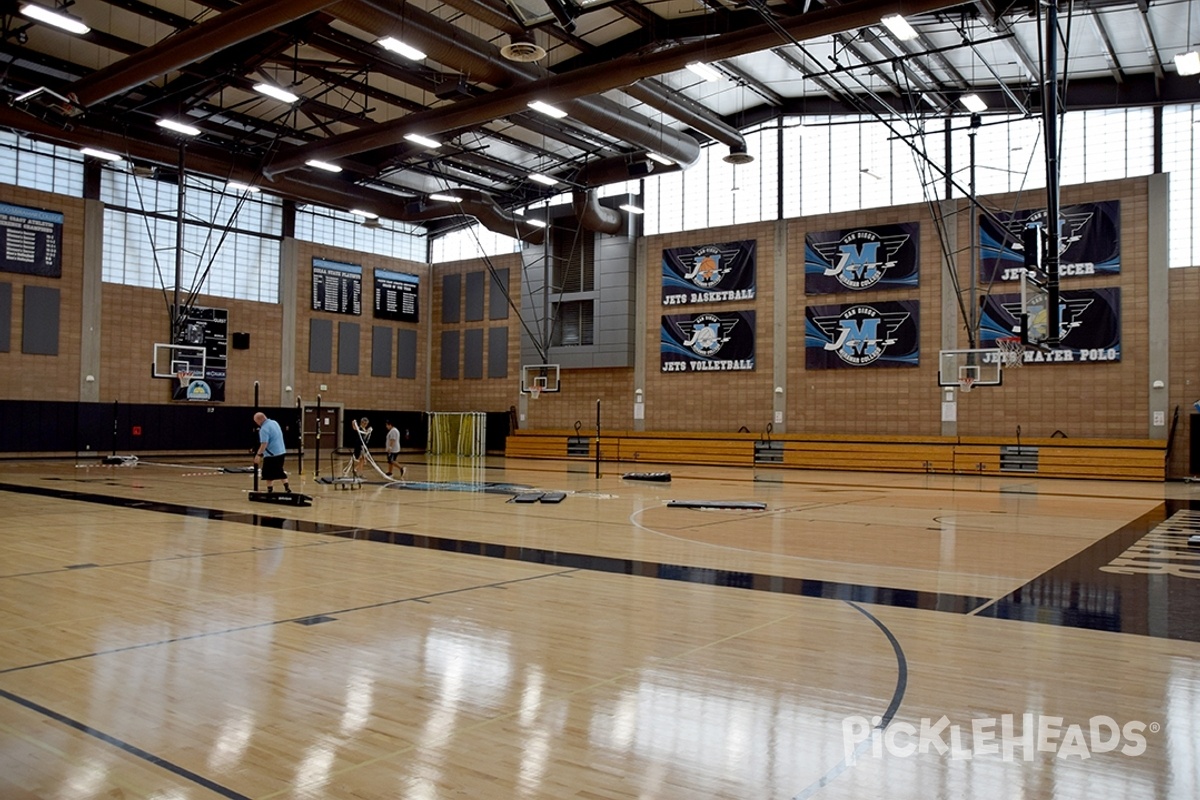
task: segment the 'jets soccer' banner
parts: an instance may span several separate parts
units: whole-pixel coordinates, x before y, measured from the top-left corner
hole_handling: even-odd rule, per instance
[[[1100,274],[1115,274],[1120,272],[1120,203],[1116,200],[1060,207],[1059,224],[1059,271],[1061,278]],[[995,281],[1018,281],[1025,262],[1022,241],[1022,232],[1027,224],[1045,221],[1045,210],[1026,210],[1010,214],[997,214],[1003,228],[987,217],[980,218],[980,279],[984,283]]]
[[[661,372],[740,371],[755,370],[755,311],[733,311],[733,312],[677,315],[663,315],[661,321]]]
[[[919,274],[919,223],[902,223],[805,234],[805,294],[826,294],[889,288],[917,286]]]
[[[662,279],[662,305],[672,305],[734,301],[756,299],[756,240],[745,240],[733,242],[663,250]]]
[[[1024,364],[1054,362],[1112,362],[1121,360],[1120,288],[1107,288],[1061,291],[1059,305],[1061,346],[1048,352],[1041,352],[1033,348],[1027,348],[1024,355]],[[980,338],[982,347],[994,347],[996,338],[1019,335],[1020,295],[991,295],[982,300]]]
[[[914,300],[806,307],[806,323],[805,360],[807,369],[825,369],[879,366],[919,366],[919,302]]]

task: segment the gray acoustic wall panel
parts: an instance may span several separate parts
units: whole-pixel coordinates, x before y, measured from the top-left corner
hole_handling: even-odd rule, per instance
[[[391,377],[391,370],[392,360],[391,356],[392,336],[392,328],[385,326],[372,326],[371,376],[375,377]]]
[[[508,296],[509,272],[507,268],[493,271],[489,285],[488,303],[489,307],[489,319],[494,320],[508,319],[510,309]]]
[[[448,274],[443,276],[442,297],[442,323],[456,323],[460,321],[461,290],[461,276],[457,274]]]
[[[508,327],[493,327],[488,330],[488,378],[506,378],[508,374]]]
[[[338,322],[338,374],[359,375],[360,324],[352,322]]]
[[[440,377],[445,380],[457,380],[459,376],[459,350],[460,332],[456,330],[442,331],[441,342],[441,354]]]
[[[28,354],[57,355],[59,342],[60,290],[56,288],[26,285],[24,291],[24,306],[22,344],[22,352]]]
[[[333,328],[331,320],[314,318],[310,320],[309,343],[309,363],[308,370],[312,373],[332,373],[332,354]]]
[[[9,352],[11,347],[12,298],[12,283],[0,283],[0,352]]]
[[[463,371],[465,379],[483,379],[483,329],[472,329],[465,331],[463,354]]]
[[[417,330],[401,328],[397,332],[396,371],[396,377],[403,379],[415,379],[417,375]]]
[[[465,320],[469,322],[484,320],[484,300],[485,272],[473,272],[466,275],[466,305]]]

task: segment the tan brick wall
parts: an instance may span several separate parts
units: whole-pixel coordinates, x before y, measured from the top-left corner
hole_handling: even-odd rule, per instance
[[[1178,410],[1178,424],[1172,444],[1168,475],[1179,477],[1192,475],[1190,468],[1190,438],[1194,414],[1198,414],[1192,404],[1200,400],[1200,322],[1196,311],[1200,308],[1200,266],[1172,270],[1170,274],[1170,350],[1168,394],[1168,419]]]
[[[1062,188],[1061,205],[1120,200],[1121,272],[1114,276],[1083,276],[1066,278],[1061,285],[1066,290],[1108,287],[1121,287],[1121,362],[1105,363],[1038,364],[1005,371],[1003,387],[976,390],[958,397],[958,433],[969,436],[1014,436],[1019,425],[1023,436],[1045,437],[1059,431],[1073,438],[1148,438],[1150,420],[1148,362],[1148,267],[1147,179],[1142,178]],[[1015,194],[986,198],[990,208],[1005,209],[1044,207],[1044,192],[1027,192],[1018,206]],[[938,416],[934,411],[929,420],[907,419],[913,433],[936,432]],[[921,358],[926,387],[936,379],[937,360]],[[966,242],[966,214],[960,226],[959,242]],[[965,259],[961,260],[960,279],[966,287]],[[997,292],[1012,293],[1015,289],[1004,287]]]
[[[518,313],[522,283],[521,259],[518,253],[488,258],[438,264],[434,269],[430,294],[434,324],[430,363],[430,410],[449,412],[502,412],[518,404],[520,376],[520,351],[521,323]],[[507,376],[503,378],[488,378],[488,330],[500,326],[508,327],[508,343]],[[467,330],[483,330],[483,379],[464,379],[465,336]],[[484,320],[465,322],[466,282],[465,276],[470,273],[484,273]],[[509,271],[508,291],[516,308],[510,307],[507,320],[491,320],[489,309],[493,293],[500,291],[491,277],[490,268]],[[441,375],[442,351],[442,330],[457,330],[460,337],[458,379],[442,380]],[[463,276],[460,280],[460,305],[457,324],[442,322],[443,278],[446,274]]]
[[[940,400],[936,379],[940,334],[941,294],[941,247],[927,208],[921,204],[791,220],[788,225],[789,293],[787,392],[786,422],[789,433],[839,433],[893,435],[929,435],[940,433]],[[919,222],[920,226],[919,252],[920,272],[918,287],[835,294],[804,295],[805,233],[847,229],[863,226]],[[918,300],[920,363],[918,367],[890,366],[811,370],[805,368],[805,307],[903,300]]]
[[[152,289],[104,283],[102,287],[101,362],[98,378],[101,402],[165,403],[170,401],[174,381],[152,378],[151,370],[154,342],[167,343],[170,337],[169,305],[174,301],[173,294]],[[194,304],[199,307],[222,308],[228,310],[228,331],[250,333],[250,350],[228,349],[225,403],[236,405],[253,405],[253,381],[260,382],[260,404],[280,405],[279,392],[280,357],[278,345],[283,313],[278,305],[200,295]]]
[[[762,431],[772,419],[774,398],[772,329],[774,325],[775,223],[758,223],[663,235],[649,238],[647,249],[647,265],[644,289],[647,297],[646,344],[645,429],[671,431],[736,431],[743,427],[752,432]],[[661,368],[661,319],[663,315],[711,313],[755,310],[755,370],[724,373],[662,373]],[[662,306],[662,250],[671,248],[700,246],[740,240],[756,240],[756,300]],[[632,409],[634,387],[630,386],[622,395],[623,404]]]
[[[84,201],[14,186],[0,185],[0,201],[30,208],[59,212],[65,215],[61,256],[62,274],[61,278],[50,278],[0,271],[0,283],[11,284],[12,303],[9,352],[0,354],[0,397],[5,399],[60,401],[73,401],[79,398],[80,358],[82,336],[80,320],[83,298],[83,239]],[[22,353],[22,336],[25,289],[30,286],[47,287],[60,290],[58,356]]]
[[[296,391],[308,402],[320,394],[324,403],[342,403],[348,408],[367,408],[424,410],[429,323],[433,309],[429,266],[424,264],[297,241]],[[362,316],[312,311],[312,258],[322,258],[342,263],[361,265],[363,269],[362,298]],[[373,318],[373,271],[377,268],[419,275],[420,280],[419,295],[419,322],[414,324]],[[332,371],[328,373],[309,372],[310,321],[314,318],[329,319],[333,324],[333,348]],[[338,374],[339,325],[342,321],[359,324],[359,371],[357,375]],[[394,376],[397,343],[395,331],[401,328],[417,329],[417,367],[415,379],[401,379]],[[372,329],[375,324],[392,329],[392,377],[375,377],[371,375]]]
[[[787,222],[788,264],[776,263],[773,222],[649,237],[647,243],[645,352],[645,428],[654,431],[761,431],[771,419],[775,269],[788,269],[786,426],[790,432],[937,435],[941,430],[937,369],[941,338],[942,252],[926,207],[918,205],[793,220]],[[519,404],[521,321],[514,311],[508,316],[508,376],[502,379],[440,380],[441,274],[488,271],[484,259],[429,266],[298,242],[297,269],[296,392],[309,400],[321,391],[324,401],[369,408],[426,409],[426,375],[432,411],[502,411]],[[1144,438],[1149,435],[1147,257],[1147,179],[1064,187],[1062,204],[1110,200],[1121,202],[1122,272],[1116,276],[1067,278],[1064,289],[1117,286],[1122,290],[1122,359],[1119,363],[1032,365],[1006,372],[1003,386],[958,395],[958,434],[996,436],[1048,436],[1058,430],[1073,438],[1115,437]],[[804,364],[804,306],[849,303],[865,295],[805,296],[803,288],[803,233],[907,220],[921,222],[921,278],[919,287],[869,293],[872,300],[919,299],[921,360],[917,369],[806,370]],[[659,369],[662,248],[746,239],[758,241],[757,299],[685,308],[689,311],[754,309],[756,313],[756,371],[743,373],[662,374]],[[13,284],[11,352],[0,354],[0,399],[72,400],[79,397],[83,201],[7,186],[0,188],[0,201],[64,212],[63,277],[55,280],[0,272],[0,282]],[[102,284],[100,401],[167,402],[167,383],[149,378],[152,343],[167,336],[167,303],[161,291]],[[364,316],[320,315],[334,322],[353,321],[360,324],[360,375],[336,374],[336,324],[333,374],[307,372],[312,264],[314,255],[364,266]],[[370,377],[371,270],[376,267],[415,273],[422,277],[417,380]],[[597,399],[605,429],[633,428],[634,369],[564,370],[562,393],[527,402],[523,427],[594,430]],[[230,351],[227,403],[251,404],[254,380],[259,380],[263,404],[279,404],[281,307],[203,296],[198,304],[230,309],[230,330],[251,333],[250,351]],[[1186,471],[1191,403],[1200,397],[1200,333],[1191,322],[1200,288],[1200,267],[1171,271],[1170,409],[1181,407],[1170,474]],[[22,298],[25,285],[54,286],[62,291],[59,357],[21,354]],[[491,258],[493,266],[509,269],[511,293],[519,308],[521,269],[519,255]],[[957,216],[961,286],[968,286],[965,250],[970,232],[966,213]],[[986,198],[991,208],[1036,207],[1043,197],[1031,191],[1019,207],[1015,196]],[[460,330],[483,329],[486,367],[487,329],[499,323],[487,320],[453,325]],[[957,328],[959,346],[967,346],[961,320]],[[485,306],[494,286],[486,279]]]

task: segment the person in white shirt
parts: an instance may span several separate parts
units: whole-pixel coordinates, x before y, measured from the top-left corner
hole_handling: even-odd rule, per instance
[[[388,476],[392,476],[395,463],[399,455],[401,446],[400,432],[389,419],[385,423],[387,432],[386,436],[385,445],[387,460],[386,471]],[[403,478],[405,473],[405,467],[400,466],[400,477]]]

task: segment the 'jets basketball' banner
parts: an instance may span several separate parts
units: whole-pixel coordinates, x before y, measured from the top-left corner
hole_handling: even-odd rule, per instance
[[[1061,277],[1120,273],[1120,203],[1116,200],[1060,207],[1059,224],[1059,272]],[[1025,262],[1022,244],[1022,232],[1026,225],[1045,221],[1045,210],[1026,210],[1010,214],[997,214],[1002,227],[988,217],[980,218],[980,280],[985,283],[996,281],[1018,281]]]
[[[754,300],[756,293],[756,240],[745,240],[733,242],[663,250],[662,281],[662,305],[671,305],[746,300]]]
[[[902,223],[805,234],[805,294],[826,294],[900,287],[917,286],[919,273],[919,223]]]
[[[919,366],[919,302],[914,300],[806,307],[806,369],[825,369],[876,366]]]
[[[742,371],[755,370],[755,311],[735,311],[717,314],[662,315],[661,336],[661,372]]]
[[[1060,293],[1060,347],[1046,353],[1027,347],[1024,356],[1024,363],[1066,362],[1100,362],[1119,361],[1121,357],[1120,287],[1095,289],[1065,290]],[[991,295],[982,300],[980,337],[981,347],[994,347],[995,338],[1019,335],[1020,295]]]

